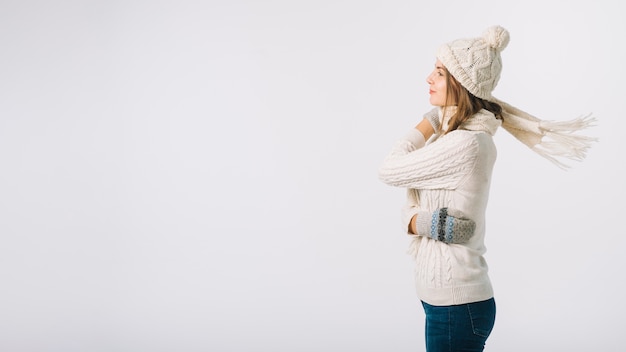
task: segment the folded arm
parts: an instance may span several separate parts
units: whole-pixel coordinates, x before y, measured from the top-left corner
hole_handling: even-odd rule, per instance
[[[408,228],[408,233],[426,237],[449,244],[462,244],[468,242],[473,235],[475,230],[475,222],[467,218],[460,212],[454,209],[446,208],[439,208],[432,212],[418,210],[415,215],[411,218]]]

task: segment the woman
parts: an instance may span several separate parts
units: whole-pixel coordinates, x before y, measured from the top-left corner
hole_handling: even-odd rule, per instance
[[[571,133],[587,126],[594,120],[586,116],[569,122],[552,123],[541,120],[494,98],[491,94],[499,80],[502,66],[500,53],[509,43],[509,31],[499,26],[494,26],[487,29],[480,38],[460,39],[443,45],[437,50],[435,68],[428,78],[430,103],[436,107],[425,115],[423,120],[395,145],[379,170],[379,178],[387,184],[407,189],[407,201],[402,212],[403,227],[412,237],[411,249],[416,261],[415,281],[417,293],[425,309],[426,351],[483,351],[485,343],[494,326],[496,309],[493,291],[484,257],[485,216],[493,167],[496,159],[496,148],[492,137],[500,125],[538,153],[560,166],[565,166],[556,156],[579,160],[583,158],[591,139]]]

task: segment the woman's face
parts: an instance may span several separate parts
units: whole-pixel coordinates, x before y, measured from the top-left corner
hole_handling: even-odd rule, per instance
[[[446,104],[447,87],[446,80],[446,75],[447,73],[442,63],[438,59],[435,64],[435,67],[431,74],[427,78],[427,83],[429,84],[430,104],[434,106],[445,106]]]

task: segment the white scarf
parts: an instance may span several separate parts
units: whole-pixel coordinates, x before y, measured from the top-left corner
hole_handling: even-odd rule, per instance
[[[559,122],[542,120],[502,101],[495,99],[493,101],[501,106],[503,119],[502,127],[520,141],[537,153],[563,169],[570,167],[558,158],[563,158],[575,161],[581,161],[586,155],[587,150],[597,138],[573,134],[594,125],[593,124],[596,120],[591,114],[567,121]]]
[[[493,101],[501,106],[503,121],[496,120],[492,114],[480,111],[460,125],[459,128],[470,130],[482,130],[494,135],[496,130],[500,125],[511,134],[538,154],[564,169],[570,167],[558,158],[562,158],[577,161],[584,159],[587,151],[596,138],[573,134],[591,126],[597,120],[589,115],[572,120],[562,122],[546,121],[542,120],[495,98]],[[446,130],[449,119],[456,111],[456,106],[450,106],[445,109],[446,116],[442,116],[443,110],[439,112],[442,129]]]

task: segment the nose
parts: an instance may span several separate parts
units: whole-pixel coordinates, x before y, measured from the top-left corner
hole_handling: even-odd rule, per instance
[[[426,77],[426,81],[429,85],[432,84],[433,80],[432,82],[432,76],[433,74],[432,73]]]

